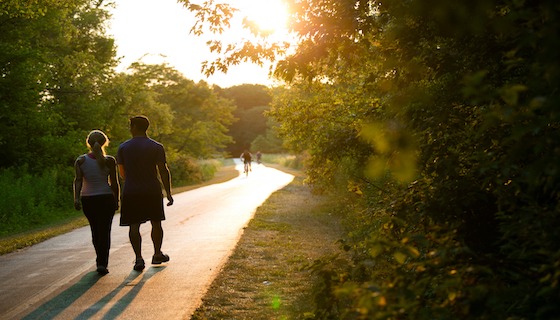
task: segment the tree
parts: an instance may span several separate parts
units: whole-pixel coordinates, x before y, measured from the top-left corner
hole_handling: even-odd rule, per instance
[[[212,89],[204,82],[195,83],[187,79],[176,70],[164,65],[148,65],[136,63],[131,66],[132,75],[128,81],[141,83],[142,91],[137,93],[142,95],[149,94],[155,103],[151,110],[144,110],[140,113],[154,116],[154,123],[159,124],[154,130],[153,135],[168,147],[182,154],[197,158],[207,158],[221,154],[227,143],[231,142],[227,127],[233,120],[232,112],[234,108],[230,101],[217,96]]]
[[[267,128],[267,121],[265,117],[265,112],[270,108],[271,96],[268,88],[263,85],[244,84],[220,90],[220,95],[227,99],[232,100],[237,107],[234,111],[233,115],[237,119],[234,123],[230,125],[230,131],[234,142],[228,146],[227,150],[231,155],[236,156],[240,155],[245,149],[250,149],[252,141],[260,135],[265,135]]]
[[[265,112],[265,116],[267,116],[266,125],[266,132],[257,136],[252,142],[250,150],[254,151],[252,152],[260,151],[264,153],[284,153],[288,151],[284,146],[284,141],[280,137],[278,131],[279,123],[268,116],[268,112]]]
[[[108,16],[107,11],[100,6],[102,2],[76,0],[61,2],[45,1],[40,4],[23,4],[12,1],[3,2],[0,11],[1,44],[0,65],[2,76],[0,80],[0,107],[3,115],[0,120],[0,140],[2,144],[2,167],[28,164],[35,168],[46,167],[60,163],[61,158],[71,162],[76,150],[67,147],[82,133],[74,132],[86,128],[91,128],[91,121],[96,119],[95,105],[99,95],[99,87],[106,78],[115,62],[113,40],[104,36],[104,23]],[[36,160],[37,153],[45,155],[39,164]]]
[[[220,94],[225,98],[233,100],[238,109],[243,110],[270,105],[272,99],[269,90],[266,86],[258,84],[243,84],[234,86],[220,90]]]

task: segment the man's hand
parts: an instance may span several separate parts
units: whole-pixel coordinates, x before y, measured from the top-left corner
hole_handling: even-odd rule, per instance
[[[75,209],[79,211],[79,209],[80,211],[82,207],[81,202],[80,200],[76,200],[75,199],[74,204]]]
[[[169,196],[167,197],[168,201],[167,206],[169,206],[173,205],[174,201],[175,200],[171,197],[173,196]]]

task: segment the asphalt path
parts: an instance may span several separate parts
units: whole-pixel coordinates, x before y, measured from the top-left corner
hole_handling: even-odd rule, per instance
[[[242,175],[230,181],[205,187],[174,195],[174,205],[166,208],[166,219],[163,223],[164,237],[162,251],[170,256],[170,262],[158,266],[150,264],[153,253],[149,223],[142,225],[141,232],[143,239],[142,253],[147,264],[143,273],[132,270],[134,255],[128,239],[128,228],[118,226],[120,215],[115,216],[112,229],[112,243],[108,268],[111,273],[100,277],[95,270],[95,253],[92,245],[89,227],[84,227],[16,252],[0,256],[0,319],[189,319],[201,302],[203,295],[228,258],[242,234],[243,229],[253,216],[255,211],[273,192],[282,188],[293,180],[293,176],[274,169],[253,163],[253,170],[248,176]],[[236,159],[236,169],[242,172],[242,164]]]

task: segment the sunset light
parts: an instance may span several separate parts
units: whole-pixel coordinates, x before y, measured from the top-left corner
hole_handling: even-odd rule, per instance
[[[250,22],[254,23],[258,27],[259,31],[271,34],[285,33],[288,13],[286,8],[281,0],[254,1],[242,1],[242,6],[239,7],[240,13],[243,16]],[[234,1],[233,5],[235,6],[240,5]]]
[[[214,53],[209,52],[206,42],[212,38],[226,43],[239,43],[245,41],[256,41],[255,34],[266,35],[266,41],[287,41],[288,35],[286,26],[287,16],[287,9],[282,0],[243,0],[225,1],[238,10],[232,20],[229,28],[219,35],[206,34],[198,37],[189,32],[194,23],[194,16],[177,0],[161,0],[157,2],[150,0],[115,0],[116,6],[113,10],[109,33],[115,37],[118,50],[117,54],[121,59],[118,70],[123,72],[132,62],[139,61],[146,63],[166,63],[180,71],[188,78],[196,81],[203,80],[225,87],[243,83],[252,83],[271,84],[268,74],[268,64],[261,66],[246,62],[231,67],[226,74],[218,72],[208,77],[201,72],[201,63],[214,57]],[[244,19],[255,28],[253,35],[250,30],[242,28]]]

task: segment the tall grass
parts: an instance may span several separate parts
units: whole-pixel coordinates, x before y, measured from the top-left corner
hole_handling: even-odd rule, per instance
[[[198,163],[201,175],[202,181],[207,181],[213,178],[218,170],[223,166],[224,162],[223,160],[217,159],[209,159],[205,160],[199,160]]]
[[[224,165],[226,160],[222,159],[206,159],[200,160],[187,156],[178,155],[174,157],[170,157],[169,167],[171,172],[172,178],[173,186],[178,187],[196,184],[207,181],[213,178],[217,171]]]
[[[39,175],[30,174],[26,168],[10,168],[0,170],[0,237],[11,235],[21,232],[47,226],[70,217],[75,217],[81,214],[73,209],[72,202],[72,169],[49,169]]]
[[[263,154],[262,161],[265,162],[278,164],[288,168],[296,169],[300,170],[304,167],[303,162],[303,156],[299,155],[283,154]]]

